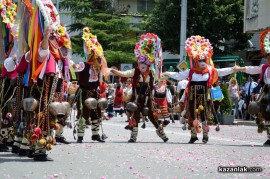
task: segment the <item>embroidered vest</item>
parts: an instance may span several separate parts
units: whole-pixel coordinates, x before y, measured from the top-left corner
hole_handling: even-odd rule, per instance
[[[259,84],[260,85],[264,85],[264,75],[266,70],[270,65],[268,64],[264,64],[262,67],[262,71],[260,75]]]
[[[81,87],[85,89],[91,90],[92,89],[97,89],[99,85],[99,80],[95,82],[89,82],[90,74],[89,75],[90,65],[86,63],[85,62],[85,67],[82,71],[78,73],[78,83],[80,86]]]
[[[134,96],[135,94],[135,92],[137,85],[139,82],[141,75],[142,75],[138,67],[136,68],[135,69],[135,70],[133,78],[132,87],[132,92]],[[151,71],[149,75],[150,77],[149,85],[150,87],[150,93],[153,89],[154,81],[154,79]]]

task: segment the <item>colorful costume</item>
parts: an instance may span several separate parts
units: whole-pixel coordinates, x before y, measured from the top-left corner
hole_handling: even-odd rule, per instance
[[[22,37],[26,37],[21,41],[25,49],[29,47],[30,63],[25,64],[22,71],[25,72],[24,81],[24,85],[28,88],[28,92],[24,97],[23,104],[30,104],[36,106],[35,110],[29,108],[29,106],[24,106],[25,120],[31,120],[29,125],[26,126],[27,133],[25,135],[31,144],[30,148],[31,148],[29,157],[33,157],[34,160],[43,161],[52,160],[46,156],[46,150],[50,150],[54,142],[53,135],[54,130],[60,128],[61,130],[64,124],[65,124],[64,119],[70,112],[70,106],[64,102],[64,81],[69,81],[69,59],[71,55],[71,45],[69,37],[64,28],[60,23],[60,18],[56,9],[51,0],[35,0],[35,7],[29,0],[22,3],[22,25],[20,33]],[[56,137],[63,139],[60,131],[60,136],[56,134]]]
[[[2,73],[0,79],[0,87],[1,85],[0,94],[0,151],[8,151],[7,145],[12,145],[14,138],[14,127],[17,127],[18,119],[20,112],[19,110],[15,110],[14,101],[15,97],[18,101],[17,95],[16,97],[18,82],[18,75],[16,71],[17,61],[16,57],[17,49],[18,26],[17,26],[15,21],[16,17],[17,5],[10,0],[3,0],[0,2],[1,8],[1,19],[0,38],[1,46],[0,44],[1,55],[0,59],[5,61],[2,69]],[[13,125],[16,124],[16,126]]]
[[[135,56],[138,61],[139,65],[136,69],[129,70],[122,72],[115,70],[113,70],[110,72],[121,77],[125,77],[132,78],[132,97],[131,101],[137,104],[138,109],[131,114],[131,120],[135,120],[131,128],[131,136],[129,142],[136,142],[138,133],[138,124],[140,121],[141,113],[146,106],[149,111],[147,115],[150,120],[156,129],[157,135],[165,142],[169,141],[164,132],[164,128],[160,124],[157,114],[157,110],[155,110],[154,102],[154,98],[152,94],[154,89],[154,79],[159,77],[159,72],[161,71],[162,61],[161,57],[162,53],[161,45],[159,37],[152,33],[148,33],[142,35],[139,42],[135,46]]]
[[[4,65],[2,70],[1,79],[1,84],[2,86],[0,92],[1,95],[0,100],[0,118],[1,122],[0,127],[0,150],[6,151],[8,148],[6,145],[8,139],[13,129],[14,109],[11,103],[11,100],[15,95],[17,84],[17,79],[18,75],[16,71],[16,61],[14,61],[12,57],[10,57],[4,61]]]
[[[78,68],[75,64],[71,65],[74,67],[74,71],[78,73],[78,79],[79,89],[77,92],[77,110],[78,108],[77,119],[78,120],[77,127],[78,143],[82,143],[84,135],[85,129],[85,121],[91,119],[92,139],[101,142],[106,142],[102,140],[99,134],[99,126],[101,122],[101,110],[98,105],[96,109],[90,109],[86,106],[85,101],[89,98],[93,98],[97,100],[100,98],[100,93],[98,89],[102,78],[102,75],[106,75],[106,71],[107,65],[106,60],[104,56],[102,47],[100,43],[98,42],[97,37],[92,34],[88,28],[83,28],[84,51],[87,56],[87,61],[83,63],[80,63]]]
[[[261,133],[265,130],[266,130],[268,139],[264,144],[264,146],[270,146],[270,30],[268,29],[263,31],[260,36],[260,42],[261,52],[268,60],[268,64],[264,64],[259,66],[248,66],[244,67],[244,71],[249,74],[260,74],[260,76],[259,85],[262,87],[261,92],[257,100],[253,102],[250,103],[248,108],[248,112],[253,115],[257,115],[256,123],[258,124],[258,132]]]
[[[159,110],[158,117],[158,118],[164,120],[165,122],[165,118],[168,118],[169,116],[168,103],[172,103],[172,96],[170,92],[165,86],[166,85],[163,85],[164,89],[164,91],[162,91],[162,92],[155,89],[154,97],[156,105],[157,105],[157,109]]]
[[[201,132],[201,127],[199,124],[199,118],[202,122],[203,136],[203,142],[206,143],[208,142],[208,135],[209,127],[207,124],[208,118],[211,114],[215,114],[212,101],[211,96],[210,90],[212,86],[216,81],[219,76],[223,76],[228,75],[234,72],[232,68],[215,69],[214,67],[210,65],[213,52],[212,47],[209,41],[203,37],[199,36],[192,36],[186,40],[186,50],[190,60],[191,68],[183,72],[165,72],[166,75],[172,78],[180,81],[181,80],[189,78],[189,83],[188,83],[185,96],[186,96],[186,114],[189,121],[189,128],[191,131],[191,138],[189,143],[193,143],[198,140],[197,135],[198,132]],[[203,69],[200,68],[199,63],[203,63],[202,62],[206,64],[205,68]]]
[[[116,115],[118,111],[119,113],[122,117],[124,110],[124,96],[123,89],[122,89],[120,84],[118,84],[116,89],[115,90],[115,94],[113,110],[115,111],[115,113]]]

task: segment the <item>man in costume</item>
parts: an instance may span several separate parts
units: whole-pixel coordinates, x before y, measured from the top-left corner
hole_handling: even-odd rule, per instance
[[[77,126],[77,137],[78,135],[77,143],[82,143],[85,131],[85,122],[91,119],[92,140],[100,142],[106,142],[100,137],[99,132],[102,115],[101,110],[98,105],[96,108],[89,109],[86,105],[84,101],[90,98],[93,98],[97,100],[101,97],[100,96],[98,88],[102,81],[103,75],[106,77],[107,62],[104,56],[102,46],[98,41],[96,36],[91,33],[89,28],[87,27],[83,29],[84,51],[87,56],[87,62],[81,62],[78,64],[72,64],[75,72],[78,72],[78,79],[79,89],[77,92],[77,111],[78,109],[77,118],[78,121]]]
[[[155,77],[159,77],[159,72],[161,72],[162,60],[161,62],[162,52],[161,45],[159,37],[152,33],[142,34],[139,42],[135,46],[135,55],[138,62],[138,67],[134,69],[123,72],[113,69],[110,70],[111,74],[122,77],[132,78],[132,97],[131,101],[135,103],[138,108],[132,115],[130,114],[133,119],[129,121],[134,121],[132,126],[130,126],[131,134],[130,138],[128,142],[136,142],[138,134],[138,124],[140,121],[140,117],[141,113],[146,107],[149,109],[148,113],[148,117],[156,129],[157,135],[165,142],[169,141],[164,131],[163,125],[161,123],[158,119],[157,111],[155,108],[154,100],[153,96],[154,92],[154,83]]]
[[[208,118],[211,113],[215,114],[213,103],[211,99],[211,95],[210,90],[212,86],[217,80],[219,76],[223,76],[228,75],[234,72],[233,68],[216,69],[211,65],[212,61],[211,58],[213,54],[213,49],[208,39],[200,36],[192,36],[186,40],[186,51],[190,60],[191,69],[189,69],[183,72],[165,72],[165,76],[170,77],[176,80],[181,80],[189,78],[189,82],[186,89],[186,115],[189,122],[189,130],[191,130],[191,137],[189,143],[194,143],[197,139],[197,133],[201,132],[201,127],[199,122],[199,118],[202,123],[203,136],[202,143],[207,143],[209,139],[208,135],[209,129],[208,123]]]
[[[270,62],[270,29],[266,29],[261,33],[260,38],[260,46],[262,55],[266,58],[267,58],[268,63],[267,64],[263,64],[259,66],[254,66],[238,67],[237,70],[238,71],[246,72],[248,74],[260,74],[259,84],[258,85],[262,87],[261,92],[257,100],[249,104],[248,111],[251,115],[257,115],[256,124],[257,122],[258,128],[258,133],[262,133],[265,129],[267,133],[267,141],[262,145],[269,147],[270,145],[270,66],[269,68]]]
[[[17,81],[16,82],[17,78],[18,75],[15,69],[16,69],[16,58],[14,57],[8,57],[4,62],[1,77],[0,103],[0,150],[3,151],[8,151],[8,147],[6,145],[8,139],[13,129],[13,113],[14,115],[13,107],[11,104],[11,99],[13,98],[16,91]]]
[[[16,91],[18,84],[17,79],[18,75],[16,71],[17,61],[17,40],[18,36],[17,32],[18,28],[15,21],[16,17],[17,4],[12,3],[12,0],[8,1],[4,0],[0,2],[1,6],[1,21],[2,19],[0,31],[1,53],[1,60],[4,60],[4,63],[0,79],[0,87],[1,85],[0,94],[0,151],[8,151],[7,145],[12,145],[13,141],[13,136],[14,126],[13,126],[17,119],[18,114],[14,108],[13,103],[13,99],[16,95]]]
[[[50,150],[55,142],[54,143],[53,134],[54,130],[63,127],[65,123],[63,120],[69,113],[70,107],[64,103],[64,81],[69,81],[69,67],[68,63],[71,55],[71,45],[69,37],[64,28],[60,23],[60,17],[53,3],[49,0],[35,0],[35,7],[29,1],[25,1],[25,13],[27,8],[28,16],[26,15],[22,21],[26,21],[30,19],[30,23],[23,23],[30,26],[23,27],[28,30],[24,31],[24,36],[29,38],[28,39],[27,43],[30,49],[30,62],[26,73],[25,82],[31,86],[31,92],[28,97],[32,99],[32,102],[39,101],[39,107],[36,111],[36,117],[29,126],[29,139],[34,146],[34,152],[32,149],[29,156],[39,161],[48,161],[53,160],[46,156],[46,150]],[[56,138],[58,142],[68,143],[63,136],[61,136],[62,130]],[[59,124],[56,124],[57,120]]]

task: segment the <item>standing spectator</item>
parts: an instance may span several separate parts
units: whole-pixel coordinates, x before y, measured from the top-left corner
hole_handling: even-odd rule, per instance
[[[124,91],[124,104],[125,110],[124,110],[126,113],[126,104],[131,101],[132,95],[132,79],[130,78],[128,78],[126,84],[126,85],[123,91]],[[129,122],[128,118],[125,122]]]
[[[244,87],[244,89],[246,96],[245,100],[246,108],[247,110],[251,99],[251,97],[253,94],[253,89],[257,86],[259,85],[255,82],[254,82],[253,78],[249,76],[248,81],[248,83],[247,81]],[[248,113],[246,113],[246,120],[250,120],[250,114]]]
[[[121,116],[122,117],[123,117],[124,107],[124,98],[123,89],[121,88],[121,84],[117,84],[115,92],[114,105],[113,110],[115,111],[115,115],[116,117],[118,112]]]
[[[107,92],[106,96],[108,100],[108,108],[106,110],[107,113],[109,118],[112,118],[114,115],[113,111],[114,99],[113,97],[114,91],[111,86],[112,85],[108,85]]]
[[[228,91],[229,89],[231,104],[232,102],[232,107],[233,105],[236,112],[235,113],[235,118],[238,118],[238,110],[239,94],[239,88],[236,78],[234,78],[234,77],[230,79],[229,84]]]

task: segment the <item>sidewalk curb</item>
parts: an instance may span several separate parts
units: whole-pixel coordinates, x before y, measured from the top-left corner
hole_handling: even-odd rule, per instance
[[[252,126],[257,126],[256,122],[255,121],[251,121],[239,120],[235,120],[234,123],[234,125],[239,125]]]

